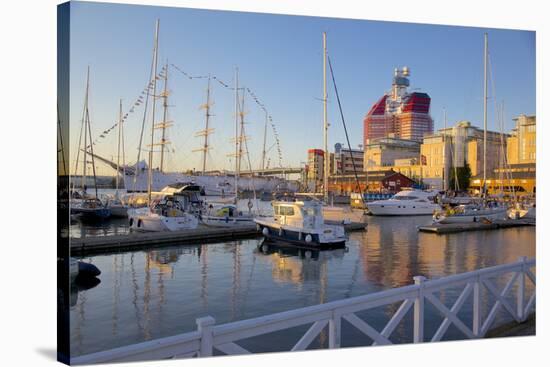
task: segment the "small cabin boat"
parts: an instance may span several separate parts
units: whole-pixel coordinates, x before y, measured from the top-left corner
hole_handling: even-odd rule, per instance
[[[255,218],[258,230],[261,231],[265,238],[271,240],[287,242],[295,245],[316,248],[320,249],[344,247],[346,239],[343,226],[325,224],[322,212],[322,205],[319,201],[305,200],[303,201],[273,201],[272,203],[274,214],[272,218]]]

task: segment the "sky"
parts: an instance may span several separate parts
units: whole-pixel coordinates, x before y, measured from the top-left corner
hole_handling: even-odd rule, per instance
[[[332,63],[352,148],[362,143],[364,117],[370,108],[391,86],[394,67],[408,66],[411,71],[409,88],[428,93],[431,98],[431,113],[436,130],[443,127],[443,108],[447,111],[448,126],[464,119],[483,127],[483,33],[488,32],[490,68],[488,114],[489,130],[500,130],[495,117],[495,104],[504,104],[505,114],[504,131],[514,128],[512,119],[520,114],[535,114],[535,32],[527,31],[342,19],[100,3],[72,2],[70,32],[70,116],[71,168],[73,172],[86,84],[86,69],[90,66],[90,91],[89,108],[93,135],[98,141],[94,147],[95,153],[116,160],[117,150],[116,128],[100,140],[99,135],[117,122],[120,98],[126,113],[148,83],[154,39],[155,21],[160,20],[159,45],[159,67],[167,62],[192,75],[212,75],[233,87],[235,67],[239,68],[239,86],[249,88],[266,107],[277,130],[284,166],[302,166],[307,159],[307,149],[323,147],[322,64],[322,32],[327,32],[328,53]],[[206,100],[206,79],[189,79],[174,68],[169,68],[169,119],[175,123],[168,131],[171,153],[167,155],[167,170],[201,169],[201,153],[193,152],[203,142],[193,134],[204,128],[205,114],[200,107]],[[234,92],[212,80],[212,101],[210,126],[216,130],[210,137],[211,148],[206,169],[232,169],[235,161],[227,155],[234,151]],[[245,117],[251,163],[254,169],[260,166],[265,117],[258,105],[247,94],[245,102]],[[144,109],[142,104],[125,121],[125,161],[135,163]],[[332,82],[328,73],[329,148],[346,141]],[[267,140],[271,168],[280,165],[273,130],[269,126]],[[147,117],[144,141],[150,141],[151,118]],[[98,163],[98,174],[114,174],[113,170]],[[163,120],[159,102],[155,122]]]

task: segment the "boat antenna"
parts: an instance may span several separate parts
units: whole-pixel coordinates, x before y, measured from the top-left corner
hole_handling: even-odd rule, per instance
[[[334,87],[338,105],[341,118],[349,150],[357,186],[361,195],[362,200],[365,207],[365,199],[363,194],[363,190],[361,188],[359,180],[356,166],[355,161],[353,158],[352,150],[347,129],[343,112],[339,95],[336,84],[330,57],[328,57],[328,61],[332,80]]]

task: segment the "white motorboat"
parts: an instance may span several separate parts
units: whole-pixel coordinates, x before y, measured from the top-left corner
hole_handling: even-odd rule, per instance
[[[399,192],[392,197],[386,200],[380,200],[367,203],[367,208],[370,214],[378,216],[400,216],[423,215],[433,215],[434,211],[441,209],[440,205],[434,202],[437,192],[418,190],[405,190]]]
[[[302,201],[272,201],[274,212],[273,218],[258,218],[254,219],[257,225],[258,230],[261,231],[265,238],[271,240],[287,242],[294,245],[318,248],[331,248],[344,247],[346,239],[343,226],[325,224],[322,212],[322,205],[319,201],[306,200]]]
[[[508,218],[507,208],[498,204],[492,205],[476,205],[473,204],[469,205],[461,205],[441,211],[436,212],[433,216],[434,223],[444,224],[457,223],[465,223],[486,221],[503,220]]]

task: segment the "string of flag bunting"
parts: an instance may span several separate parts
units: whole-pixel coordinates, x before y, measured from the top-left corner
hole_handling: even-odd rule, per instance
[[[251,97],[258,106],[268,115],[268,119],[273,132],[276,144],[279,162],[279,166],[282,167],[282,151],[281,149],[279,135],[272,117],[267,110],[265,106],[259,99],[256,95],[250,88],[246,88],[246,91]],[[174,64],[170,64],[173,68],[181,73],[191,80],[194,79],[201,79],[208,78],[208,75],[204,75],[194,76],[186,72]],[[230,86],[218,77],[210,75],[210,78],[218,82],[220,85],[229,90],[234,90],[235,88]]]
[[[160,71],[155,77],[155,80],[151,79],[147,85],[143,89],[138,96],[130,106],[129,110],[123,115],[121,120],[114,123],[114,125],[105,130],[96,138],[92,144],[88,145],[87,149],[89,149],[93,143],[94,146],[101,140],[106,138],[109,133],[113,130],[118,127],[119,123],[124,123],[128,118],[132,114],[145,102],[144,98],[146,98],[150,95],[152,95],[152,92],[154,81],[165,77],[166,67],[167,66],[163,66]]]
[[[102,132],[87,148],[88,150],[92,145],[96,145],[101,140],[106,138],[112,130],[118,127],[119,123],[124,123],[130,115],[134,114],[141,105],[145,103],[145,99],[152,94],[153,85],[155,81],[165,77],[167,70],[167,66],[164,65],[154,79],[151,79],[147,85],[143,89],[138,96],[130,106],[129,110],[123,115],[121,120],[116,122],[110,127]],[[282,168],[282,151],[281,149],[279,135],[272,117],[267,110],[265,106],[250,88],[246,88],[246,91],[254,101],[266,114],[273,132],[277,149],[279,164]],[[234,88],[230,86],[218,77],[206,75],[199,75],[195,76],[188,73],[183,70],[173,63],[169,65],[189,79],[189,80],[210,78],[218,82],[220,85],[229,90],[234,90]],[[267,166],[269,166],[270,160],[268,157]]]

